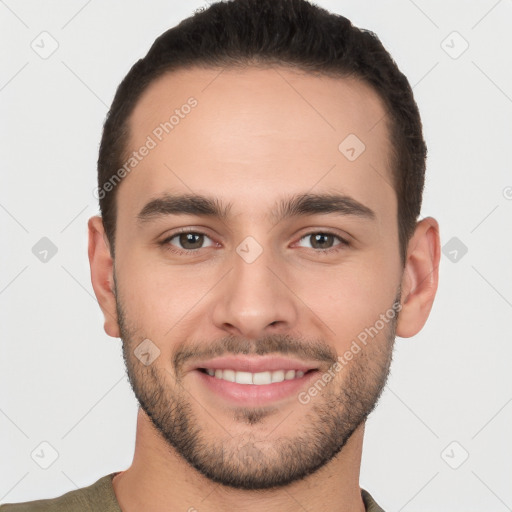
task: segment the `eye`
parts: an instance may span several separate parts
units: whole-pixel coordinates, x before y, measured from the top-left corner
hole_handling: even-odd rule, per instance
[[[180,231],[169,236],[160,243],[165,249],[178,254],[184,254],[193,252],[196,250],[206,247],[214,246],[215,244],[205,233],[194,231]],[[205,246],[205,239],[211,241]],[[176,243],[173,243],[174,239]],[[177,242],[178,246],[175,245]]]
[[[328,232],[320,231],[318,232],[312,232],[307,234],[300,239],[299,244],[304,247],[301,243],[303,241],[310,242],[308,247],[319,250],[316,252],[326,253],[335,252],[341,250],[350,244],[338,235]],[[337,239],[338,243],[335,243]]]

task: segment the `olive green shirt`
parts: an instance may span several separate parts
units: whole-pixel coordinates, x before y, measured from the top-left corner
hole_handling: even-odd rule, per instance
[[[69,492],[57,498],[33,501],[29,502],[13,504],[6,504],[0,505],[0,512],[122,512],[115,495],[112,483],[112,479],[118,473],[112,473],[101,478],[93,484],[87,487]],[[384,512],[382,508],[377,504],[366,490],[361,489],[362,498],[367,512]]]

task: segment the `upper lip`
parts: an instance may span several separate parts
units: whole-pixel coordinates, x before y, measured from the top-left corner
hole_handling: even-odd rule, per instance
[[[219,357],[194,363],[192,370],[203,369],[231,369],[237,371],[244,371],[254,373],[267,371],[288,370],[296,370],[305,372],[314,369],[318,369],[318,364],[313,362],[309,363],[302,360],[272,356],[255,356],[240,355],[236,356],[229,356]]]

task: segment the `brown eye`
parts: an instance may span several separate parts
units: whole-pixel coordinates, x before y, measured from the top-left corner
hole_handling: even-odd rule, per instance
[[[201,247],[203,243],[204,239],[204,235],[196,233],[183,233],[178,236],[179,242],[182,248],[187,249],[197,249]]]
[[[318,234],[310,235],[311,244],[313,248],[323,249],[327,249],[331,247],[334,241],[334,236],[329,234],[321,233]]]
[[[309,246],[307,245],[305,246],[301,244],[302,247],[308,247],[319,250],[316,252],[323,252],[335,251],[341,249],[345,246],[349,246],[348,242],[339,236],[331,233],[325,232],[314,232],[306,235],[301,238],[301,242],[305,241],[309,243]]]
[[[174,252],[180,253],[192,252],[192,251],[215,245],[214,243],[206,234],[189,230],[188,232],[180,232],[170,236],[161,242],[164,247]],[[206,241],[207,245],[204,245]]]

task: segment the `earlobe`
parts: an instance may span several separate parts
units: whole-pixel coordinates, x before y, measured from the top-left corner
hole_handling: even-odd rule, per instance
[[[104,315],[104,326],[105,332],[110,336],[120,338],[120,333],[117,316],[113,270],[113,262],[107,238],[104,229],[102,219],[99,215],[89,218],[88,225],[88,255],[90,264],[91,278],[92,283],[95,294],[101,309]]]
[[[401,286],[402,293],[401,300],[402,308],[400,312],[397,325],[396,334],[401,337],[411,337],[418,333],[423,327],[430,313],[438,286],[438,271],[440,256],[440,250],[439,227],[437,221],[431,217],[427,217],[419,222],[413,235],[408,245],[407,257],[403,274]]]

